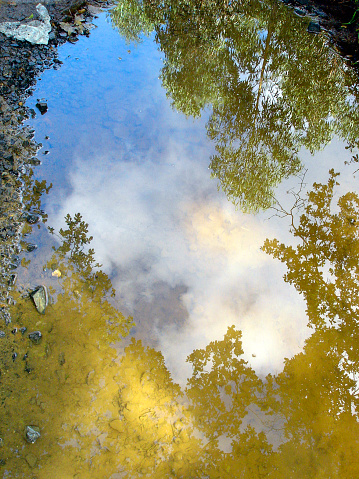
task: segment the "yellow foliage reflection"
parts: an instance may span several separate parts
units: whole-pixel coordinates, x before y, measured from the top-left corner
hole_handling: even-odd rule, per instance
[[[61,270],[61,292],[56,294],[55,290],[50,288],[52,299],[43,316],[37,312],[28,294],[21,296],[17,294],[17,303],[12,312],[14,332],[2,353],[1,405],[2,409],[1,435],[3,442],[1,453],[6,469],[11,471],[11,477],[25,477],[29,472],[29,467],[38,470],[40,478],[59,477],[72,477],[75,472],[83,469],[83,463],[90,467],[92,437],[87,432],[107,420],[105,407],[98,408],[96,397],[105,386],[108,397],[112,398],[116,386],[111,379],[111,373],[117,354],[111,343],[126,335],[132,323],[130,318],[126,319],[110,302],[111,283],[107,275],[100,271],[94,261],[92,249],[85,252],[84,248],[91,240],[87,235],[87,224],[83,222],[79,214],[74,219],[66,217],[68,230],[60,230],[61,243],[48,264]],[[41,437],[33,445],[25,442],[25,428],[28,424],[40,427]],[[27,335],[36,330],[42,332],[42,339],[35,345]],[[20,333],[20,327],[27,327],[27,332]]]
[[[140,478],[260,478],[289,479],[316,478],[351,479],[359,476],[358,369],[357,339],[358,229],[359,196],[350,192],[339,199],[337,212],[332,212],[332,200],[338,176],[332,171],[327,185],[314,184],[297,227],[293,219],[293,235],[302,241],[295,247],[282,245],[276,240],[266,241],[264,249],[287,264],[287,279],[305,296],[309,321],[315,332],[306,341],[302,352],[285,361],[284,370],[275,376],[259,377],[243,358],[242,335],[233,325],[222,338],[194,351],[186,359],[192,366],[192,374],[184,390],[173,381],[161,353],[133,338],[120,355],[110,345],[128,332],[131,322],[123,317],[111,303],[112,287],[110,281],[95,262],[86,225],[80,215],[66,218],[67,228],[60,231],[61,245],[56,248],[47,266],[61,270],[62,292],[54,296],[44,315],[39,315],[30,300],[19,297],[16,307],[17,327],[41,330],[44,336],[39,344],[32,343],[25,334],[15,333],[2,351],[1,402],[2,411],[1,434],[3,438],[2,459],[7,462],[2,467],[14,477],[58,478],[99,479]],[[24,431],[26,425],[39,426],[42,435],[33,445],[25,442]],[[19,355],[13,362],[11,355],[15,350]]]

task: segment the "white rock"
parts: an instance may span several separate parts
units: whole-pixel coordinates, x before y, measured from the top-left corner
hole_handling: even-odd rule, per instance
[[[0,32],[6,35],[6,36],[14,38],[18,40],[25,40],[34,44],[48,44],[51,28],[50,17],[45,6],[41,4],[37,4],[36,9],[42,21],[35,20],[25,24],[18,22],[4,22],[0,23]]]

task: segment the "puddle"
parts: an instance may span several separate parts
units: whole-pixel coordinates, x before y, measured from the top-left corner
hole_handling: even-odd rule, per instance
[[[1,360],[2,447],[0,451],[3,477],[66,478],[200,477],[220,478],[233,477],[355,477],[358,442],[356,337],[357,333],[358,238],[357,153],[358,112],[356,77],[322,35],[307,33],[308,21],[273,3],[207,8],[198,15],[192,4],[173,9],[126,2],[100,15],[89,37],[58,47],[61,68],[45,71],[26,105],[38,112],[28,123],[43,146],[36,155],[41,164],[22,174],[22,198],[27,213],[15,285],[11,286],[11,323],[5,327]],[[42,284],[50,297],[44,314],[39,314],[29,293]],[[28,425],[41,434],[32,443],[25,438]],[[46,101],[44,115],[35,105]]]

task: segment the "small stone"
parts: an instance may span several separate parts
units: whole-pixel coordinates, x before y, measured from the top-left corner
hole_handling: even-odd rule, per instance
[[[38,101],[36,104],[36,106],[42,115],[46,113],[48,109],[48,105],[47,104],[45,101]]]
[[[65,362],[65,353],[63,352],[62,351],[59,355],[58,360],[60,365],[63,366],[61,365],[65,364],[66,360]]]
[[[93,370],[89,372],[86,378],[86,384],[89,385],[93,384],[94,381],[95,371]]]
[[[318,23],[314,22],[310,22],[308,26],[308,27],[307,31],[310,33],[316,33],[314,34],[320,33],[321,29],[320,25]]]
[[[39,158],[34,157],[32,158],[28,161],[29,164],[33,166],[37,166],[41,165],[41,160],[37,159]]]
[[[36,214],[33,214],[29,213],[26,217],[26,221],[30,224],[35,224],[39,222],[40,220],[40,216]]]
[[[25,327],[21,327],[20,330],[21,334],[23,335],[27,330],[27,328]]]
[[[17,357],[17,353],[15,351],[12,355],[12,359],[14,363]]]
[[[40,314],[44,314],[46,308],[48,304],[48,299],[47,290],[45,286],[38,286],[30,295],[32,298],[34,302],[36,308]]]
[[[3,331],[0,331],[0,338],[4,338],[6,335],[7,334]]]
[[[33,443],[41,436],[39,427],[35,426],[27,426],[26,429],[25,433],[26,439],[29,443]]]
[[[34,344],[38,344],[40,341],[42,337],[42,333],[39,331],[35,331],[30,333],[29,333],[28,337]]]
[[[30,453],[26,455],[25,458],[28,464],[31,468],[34,468],[36,466],[37,460],[36,456],[34,454]]]

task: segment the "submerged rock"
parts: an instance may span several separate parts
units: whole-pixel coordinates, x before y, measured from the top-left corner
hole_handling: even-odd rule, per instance
[[[31,213],[30,213],[26,215],[26,219],[27,223],[28,223],[32,225],[37,224],[40,220],[40,215]]]
[[[28,337],[33,343],[38,344],[40,341],[42,337],[42,333],[39,331],[35,331],[30,333],[29,333]]]
[[[39,427],[31,425],[26,427],[25,435],[26,439],[29,443],[33,443],[41,436]]]
[[[38,286],[30,295],[32,298],[34,302],[35,306],[37,310],[40,314],[44,314],[46,308],[48,304],[48,297],[47,290],[45,286]]]
[[[35,244],[27,244],[26,249],[27,252],[31,252],[35,250],[36,248],[37,250],[37,245]]]
[[[35,455],[31,453],[30,453],[26,455],[25,458],[28,464],[31,468],[33,468],[35,467],[37,463],[37,459]]]
[[[46,113],[48,109],[48,106],[46,102],[44,101],[38,101],[36,104],[36,106],[39,110],[42,115]]]

